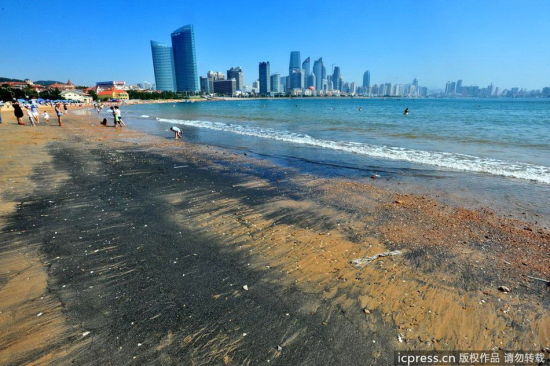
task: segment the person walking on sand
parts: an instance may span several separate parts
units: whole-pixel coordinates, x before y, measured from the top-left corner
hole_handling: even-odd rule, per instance
[[[55,106],[55,112],[57,116],[58,120],[58,124],[61,128],[62,124],[61,117],[62,117],[63,113],[61,110],[62,106],[61,107],[61,103],[57,103]]]
[[[113,107],[115,108],[114,113],[115,113],[117,122],[120,127],[123,127],[127,125],[123,122],[123,121],[121,117],[121,112],[118,106]]]
[[[45,121],[45,123],[48,123],[50,118],[50,117],[47,111],[44,111],[42,117],[43,115],[43,117]]]
[[[30,110],[31,114],[32,113],[35,123],[38,124],[40,123],[39,118],[39,111],[38,107],[36,103],[31,103]]]
[[[29,105],[25,105],[25,110],[26,108],[28,118],[31,125],[32,126],[34,127],[35,125],[35,120],[33,112],[31,111],[31,107]]]
[[[12,105],[14,109],[14,114],[17,120],[19,126],[20,125],[26,125],[22,120],[22,119],[24,115],[23,110],[22,110],[20,105],[16,99],[14,99],[12,103]]]
[[[68,114],[68,105],[69,104],[65,103],[64,102],[63,107],[65,114]]]
[[[174,138],[177,139],[181,139],[182,132],[180,128],[173,126],[169,129],[173,132],[174,132]]]
[[[117,116],[114,106],[111,106],[110,109],[112,113],[114,121],[114,126],[115,128],[119,127],[116,125],[118,125]]]

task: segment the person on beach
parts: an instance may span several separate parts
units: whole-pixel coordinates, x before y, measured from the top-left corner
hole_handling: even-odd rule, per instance
[[[22,120],[22,119],[24,115],[23,110],[22,110],[20,105],[16,99],[14,99],[12,103],[12,105],[14,109],[14,114],[17,120],[19,126],[20,125],[26,125]]]
[[[31,103],[30,110],[31,114],[32,113],[35,123],[37,124],[41,123],[39,121],[39,112],[38,105],[35,103]]]
[[[27,113],[28,118],[31,125],[31,126],[35,126],[35,121],[34,114],[31,110],[31,107],[29,105],[25,105],[25,106]]]
[[[174,132],[174,138],[177,139],[181,139],[182,132],[180,128],[173,126],[169,129],[173,132]]]
[[[68,104],[66,103],[64,103],[63,106],[65,114],[68,114]]]
[[[111,110],[113,117],[114,123],[114,127],[117,128],[118,121],[117,120],[117,114],[116,114],[114,106],[111,106],[109,109]]]
[[[121,112],[118,106],[115,106],[114,109],[115,118],[115,122],[121,127],[126,126],[122,119],[121,118]]]
[[[50,117],[47,111],[44,111],[42,115],[42,116],[44,119],[46,123],[48,123],[50,118]]]
[[[55,112],[57,116],[58,120],[58,125],[61,126],[62,126],[62,123],[61,118],[63,114],[62,110],[61,112],[62,105],[61,107],[61,103],[57,103],[55,106]]]

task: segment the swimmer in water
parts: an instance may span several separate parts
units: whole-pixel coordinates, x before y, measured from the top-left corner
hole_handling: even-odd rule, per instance
[[[361,107],[359,107],[358,110],[361,111],[364,109]]]
[[[409,109],[408,107],[406,108],[405,108],[404,112],[403,110],[403,115],[408,115],[409,113]]]

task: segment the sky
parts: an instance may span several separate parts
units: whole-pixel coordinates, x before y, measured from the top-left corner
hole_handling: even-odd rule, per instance
[[[270,61],[272,73],[288,74],[289,51],[299,50],[303,59],[309,55],[313,60],[322,57],[329,74],[334,64],[340,66],[344,80],[361,82],[364,70],[371,70],[371,84],[383,82],[408,83],[416,77],[421,85],[431,88],[444,88],[446,81],[462,79],[464,84],[486,86],[491,82],[502,88],[521,87],[535,90],[550,85],[550,0],[373,0],[230,1],[182,0],[174,1],[116,0],[72,1],[0,0],[0,31],[3,36],[0,48],[0,76],[36,80],[71,80],[78,85],[90,85],[103,80],[123,80],[130,83],[146,81],[154,82],[150,40],[170,43],[170,33],[185,24],[194,24],[199,75],[204,75],[208,70],[225,71],[232,66],[242,66],[247,86],[258,78],[258,61]]]

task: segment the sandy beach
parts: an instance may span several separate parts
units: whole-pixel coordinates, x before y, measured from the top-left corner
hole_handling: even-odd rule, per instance
[[[550,351],[550,229],[499,215],[488,209],[473,210],[449,205],[415,193],[396,193],[379,185],[334,178],[319,178],[219,148],[176,141],[134,131],[100,126],[97,114],[65,115],[63,129],[51,118],[49,125],[17,126],[11,113],[4,112],[0,135],[0,365],[89,364],[219,364],[232,365],[281,364],[331,365],[392,364],[395,350],[511,350]]]

